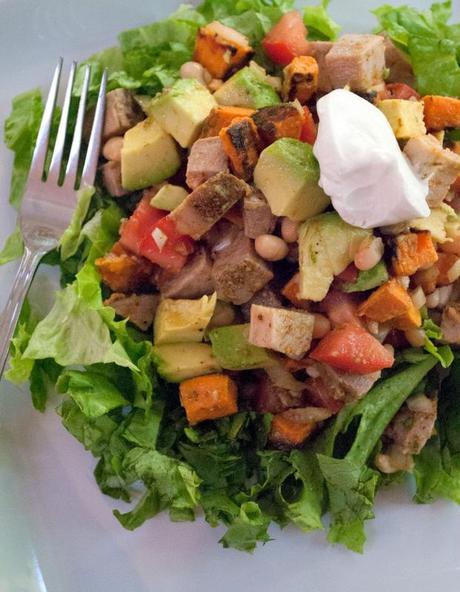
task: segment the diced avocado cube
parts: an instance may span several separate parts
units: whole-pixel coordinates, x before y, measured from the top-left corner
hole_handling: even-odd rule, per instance
[[[154,341],[156,345],[171,343],[196,342],[202,342],[205,331],[213,315],[217,300],[215,292],[212,296],[204,296],[200,299],[194,300],[180,299],[176,300],[170,299],[165,299],[160,302],[156,312],[154,324]]]
[[[320,174],[319,165],[309,144],[290,138],[281,138],[265,149],[261,154],[254,172],[254,183],[265,195],[273,213],[278,216],[285,216],[297,221],[303,221],[322,212],[328,207],[330,200],[318,184]]]
[[[379,102],[377,106],[381,110],[388,120],[397,139],[405,140],[426,134],[426,129],[424,121],[424,107],[423,102],[398,99],[386,99]]]
[[[221,368],[214,357],[211,346],[203,343],[181,343],[179,344],[171,344],[157,345],[153,347],[153,354],[159,375],[169,382],[178,383],[184,380],[216,372],[220,372]]]
[[[266,349],[249,344],[249,324],[243,324],[241,325],[234,325],[213,329],[208,335],[212,345],[213,353],[217,361],[223,368],[234,371],[268,367],[274,364],[274,360]]]
[[[371,290],[380,286],[389,280],[389,276],[386,267],[383,261],[381,261],[371,269],[364,271],[360,271],[355,282],[347,282],[343,284],[342,289],[344,292],[348,293]]]
[[[162,186],[152,199],[150,203],[152,207],[169,211],[171,211],[181,204],[188,195],[188,192],[182,187],[169,184]]]
[[[280,104],[281,100],[274,88],[266,82],[266,78],[263,72],[250,67],[245,67],[237,72],[218,89],[214,94],[216,101],[221,105],[258,109],[269,106]]]
[[[356,253],[363,240],[371,235],[371,231],[352,226],[343,221],[336,212],[328,212],[307,220],[299,229],[299,296],[303,299],[319,302],[325,298],[335,276],[340,274],[354,259]]]
[[[213,96],[204,86],[194,79],[181,79],[174,83],[172,87],[153,99],[149,110],[166,132],[172,135],[183,148],[189,148],[197,138],[201,130],[201,126],[211,111],[217,104]]]
[[[151,116],[126,132],[121,153],[121,163],[122,185],[125,189],[132,191],[144,188],[162,182],[177,172],[181,163],[179,152],[177,146],[172,137],[165,132]]]

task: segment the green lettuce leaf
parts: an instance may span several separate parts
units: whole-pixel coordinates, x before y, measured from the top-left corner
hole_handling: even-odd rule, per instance
[[[268,527],[270,523],[270,519],[264,514],[259,506],[256,502],[246,502],[241,505],[238,515],[232,521],[227,531],[220,541],[224,548],[233,548],[244,551],[251,552],[254,550],[258,542],[267,543],[270,539],[268,532]]]
[[[426,317],[423,322],[422,328],[425,332],[425,340],[424,349],[438,360],[441,364],[443,368],[449,368],[454,359],[454,355],[449,345],[442,345],[436,346],[433,340],[442,340],[442,331],[440,327],[433,322],[430,318]]]
[[[449,0],[445,2],[433,4],[430,10],[422,11],[405,5],[396,7],[386,4],[374,11],[380,26],[380,31],[386,32],[396,45],[408,55],[416,76],[418,89],[421,94],[437,94],[451,96],[460,96],[460,67],[459,63],[460,49],[460,25],[448,25],[452,10],[452,2]]]
[[[81,231],[90,206],[91,200],[95,192],[94,187],[85,186],[78,191],[77,196],[77,203],[75,208],[69,225],[63,234],[60,241],[61,259],[64,261],[75,254],[85,237]]]
[[[311,40],[330,40],[332,41],[336,39],[341,29],[341,27],[336,23],[333,20],[327,12],[330,0],[321,0],[321,3],[317,6],[308,6],[304,8],[304,22],[308,30],[308,38]]]
[[[3,265],[20,257],[21,257],[24,251],[24,245],[21,232],[18,224],[15,229],[12,233],[6,240],[3,248],[0,254],[0,265]]]

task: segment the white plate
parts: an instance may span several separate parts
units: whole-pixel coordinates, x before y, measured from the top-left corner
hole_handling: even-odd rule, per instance
[[[364,557],[328,546],[323,533],[305,535],[294,529],[272,530],[274,541],[257,550],[253,556],[222,548],[216,543],[222,532],[212,529],[200,519],[196,523],[171,524],[166,517],[155,518],[134,533],[123,530],[112,516],[113,501],[99,492],[92,475],[94,461],[78,442],[64,430],[52,409],[42,416],[33,410],[27,393],[2,382],[0,402],[0,592],[210,592],[261,591],[356,592],[458,592],[460,569],[458,534],[460,530],[460,510],[452,504],[439,502],[431,506],[417,506],[411,503],[409,491],[399,488],[379,494],[376,506],[377,520],[368,523],[368,544]],[[173,10],[177,3],[139,0],[0,0],[0,124],[8,113],[10,100],[17,93],[37,85],[46,85],[58,55],[68,60],[82,58],[99,49],[112,44],[119,30],[152,21]],[[332,14],[351,31],[370,30],[375,24],[367,9],[379,5],[380,1],[335,1]],[[6,204],[11,155],[0,146],[0,241],[13,227],[14,214]],[[0,305],[4,302],[15,266],[0,269]],[[418,1],[415,5],[427,8],[429,1]]]

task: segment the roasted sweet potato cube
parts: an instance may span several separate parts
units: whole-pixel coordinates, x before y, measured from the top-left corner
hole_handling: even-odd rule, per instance
[[[290,64],[283,69],[283,81],[282,92],[284,101],[292,101],[296,99],[302,104],[305,104],[316,92],[318,88],[318,81],[319,71],[318,64],[315,58],[311,56],[300,56],[294,58]]]
[[[253,50],[249,44],[248,40],[245,36],[233,29],[224,25],[215,20],[199,30],[197,35],[194,54],[194,60],[202,64],[214,78],[224,78],[247,63],[253,55]]]
[[[420,232],[412,232],[400,235],[396,239],[395,249],[396,253],[393,259],[393,267],[394,273],[398,276],[410,276],[420,269],[429,267],[437,261],[438,257],[429,231],[424,231]]]
[[[228,127],[221,130],[219,136],[223,142],[224,150],[230,161],[231,167],[235,175],[247,181],[252,180],[254,169],[258,161],[260,142],[256,126],[252,118],[244,118],[237,121]]]
[[[316,426],[315,422],[311,421],[301,422],[296,421],[283,413],[273,416],[269,437],[270,441],[276,446],[284,448],[292,448],[301,445],[313,432]]]
[[[395,279],[391,279],[371,294],[371,296],[358,308],[358,314],[376,322],[382,323],[389,322],[395,329],[406,330],[421,326],[421,316],[419,311],[414,305],[410,296],[405,288]]]
[[[254,110],[246,108],[229,106],[220,106],[213,109],[204,123],[201,134],[201,138],[204,138],[218,136],[220,131],[224,128],[230,126],[234,120],[252,116],[255,112]]]
[[[237,402],[237,388],[235,383],[230,377],[223,374],[212,374],[189,379],[181,383],[179,388],[181,403],[185,410],[187,418],[190,424],[194,425],[202,421],[216,419],[237,413],[238,409]]]
[[[109,288],[115,292],[129,293],[144,289],[148,286],[151,286],[154,275],[154,266],[147,260],[127,252],[117,242],[111,252],[95,261],[95,264],[101,276],[103,281]]]
[[[293,104],[284,104],[282,105],[267,107],[258,110],[252,117],[256,125],[260,137],[265,147],[279,139],[285,137],[300,139],[304,120],[303,114]]]
[[[430,130],[436,131],[452,127],[456,128],[460,127],[460,99],[451,97],[437,96],[429,95],[424,97],[423,96],[424,110],[424,116],[426,127]]]

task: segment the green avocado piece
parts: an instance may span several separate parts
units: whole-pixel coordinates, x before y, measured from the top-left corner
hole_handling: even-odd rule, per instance
[[[157,345],[153,347],[153,355],[159,375],[169,382],[178,383],[184,380],[216,372],[220,372],[221,368],[213,355],[212,349],[209,344],[199,343],[182,343],[178,344],[171,344]]]
[[[258,368],[263,368],[274,364],[274,360],[270,355],[266,349],[255,346],[249,343],[249,324],[241,324],[222,327],[214,329],[208,335],[212,345],[213,353],[218,363],[224,368],[230,370],[246,370]]]
[[[364,271],[360,271],[355,282],[347,282],[343,284],[342,291],[348,293],[371,290],[380,286],[388,281],[389,277],[387,269],[383,261],[381,261],[371,269]]]
[[[328,207],[330,200],[318,184],[320,174],[319,165],[313,153],[312,147],[308,144],[292,138],[281,138],[266,148],[261,154],[254,172],[254,183],[265,195],[272,211],[277,216],[285,216],[297,221],[303,221],[322,212]]]
[[[190,147],[198,137],[203,123],[213,108],[217,106],[216,100],[204,85],[193,79],[182,79],[175,82],[171,88],[165,91],[153,99],[149,109],[150,112],[167,133],[171,134],[184,149]]]
[[[157,309],[154,322],[154,341],[155,345],[171,343],[196,342],[202,342],[206,328],[210,321],[213,315],[217,300],[215,292],[212,296],[204,296],[200,299],[195,300],[179,299],[165,299],[161,301]]]
[[[171,211],[181,204],[188,195],[188,192],[182,187],[169,184],[162,186],[152,199],[150,203],[151,206],[160,209]]]
[[[372,231],[351,226],[341,219],[337,212],[327,212],[307,220],[299,229],[299,269],[300,273],[299,294],[302,299],[318,302],[325,298],[335,276],[343,272],[348,265],[352,262],[357,251],[364,238],[369,237]]]
[[[266,82],[264,72],[250,67],[246,67],[240,70],[225,82],[214,94],[214,96],[219,105],[223,105],[248,108],[253,109],[258,109],[269,106],[280,104],[281,100],[278,94],[272,86]]]
[[[178,147],[172,137],[164,131],[152,117],[148,117],[125,133],[121,155],[121,163],[122,185],[125,189],[132,191],[144,188],[162,182],[177,172],[181,163]]]

